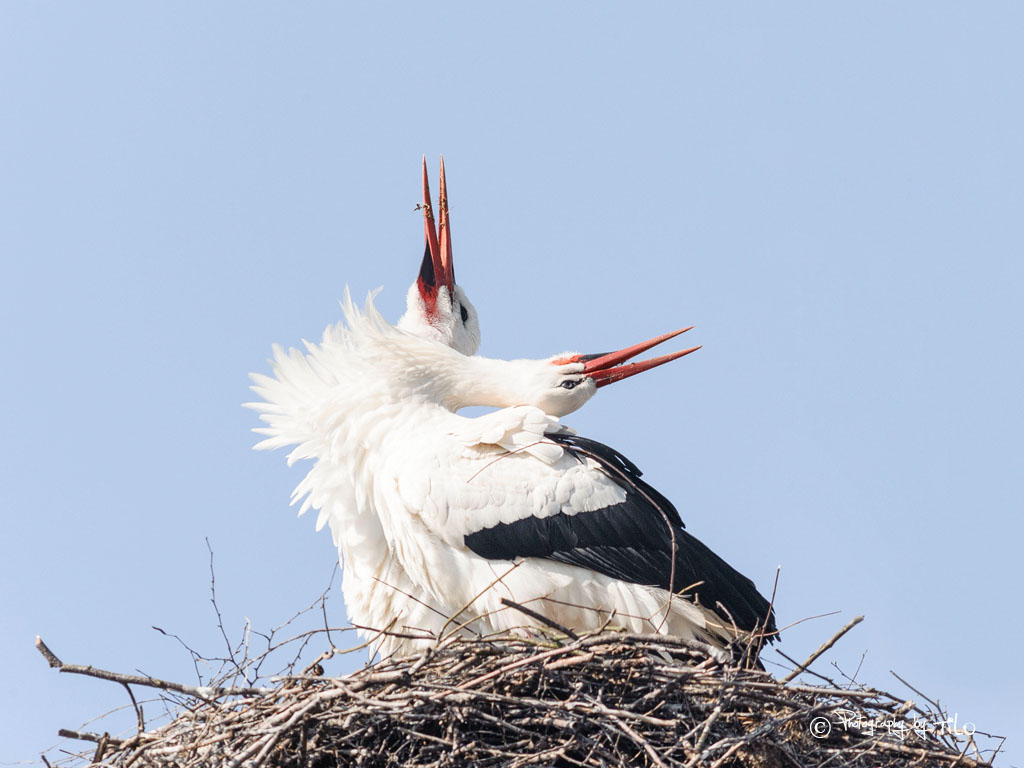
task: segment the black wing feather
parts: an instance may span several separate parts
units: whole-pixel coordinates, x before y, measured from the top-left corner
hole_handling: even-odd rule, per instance
[[[586,456],[598,462],[604,472],[627,492],[624,502],[597,510],[572,514],[560,513],[544,518],[527,518],[486,528],[464,537],[467,548],[487,559],[544,558],[588,568],[608,576],[633,583],[686,592],[706,607],[728,615],[740,629],[751,631],[768,619],[768,632],[776,628],[768,601],[758,591],[755,585],[685,530],[677,509],[662,494],[641,479],[642,472],[621,453],[597,441],[570,435],[550,434],[545,437],[559,444],[582,462]],[[673,537],[675,548],[675,570],[673,582],[672,567]]]

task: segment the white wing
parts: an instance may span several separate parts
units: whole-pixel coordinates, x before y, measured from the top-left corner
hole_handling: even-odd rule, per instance
[[[501,570],[514,563],[528,562],[535,578],[538,569],[580,577],[580,573],[556,565],[572,566],[655,594],[662,590],[682,592],[746,631],[770,618],[770,607],[753,584],[686,531],[673,504],[641,479],[639,470],[621,454],[599,443],[579,437],[533,407],[506,409],[477,419],[458,419],[440,438],[431,440],[433,451],[417,453],[418,439],[401,450],[383,452],[397,461],[392,467],[396,497],[384,499],[384,506],[405,510],[409,518],[392,540],[443,543],[447,552],[435,552],[426,544],[416,560],[428,563],[427,568],[459,572],[460,585],[425,571],[421,578],[443,597],[458,590],[461,598],[491,582]],[[473,569],[473,561],[487,562],[486,570]],[[469,592],[458,588],[468,582]]]

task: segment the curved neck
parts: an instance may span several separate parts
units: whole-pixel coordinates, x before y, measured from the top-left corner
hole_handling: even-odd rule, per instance
[[[446,369],[444,377],[447,391],[443,395],[444,405],[452,411],[471,406],[508,407],[531,404],[531,381],[536,374],[537,365],[543,365],[543,361],[525,360],[504,360],[473,356],[458,355]]]

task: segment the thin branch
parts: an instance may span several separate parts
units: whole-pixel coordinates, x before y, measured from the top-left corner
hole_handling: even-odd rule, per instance
[[[200,699],[209,700],[226,696],[260,696],[269,693],[272,689],[256,687],[238,687],[192,686],[159,679],[154,677],[122,674],[90,666],[63,663],[37,635],[36,644],[37,650],[44,656],[51,667],[57,668],[60,672],[83,675],[128,685],[140,685],[180,693]]]
[[[573,640],[579,640],[579,636],[570,629],[541,614],[507,598],[502,597],[500,600],[501,604],[513,608],[530,617],[540,622],[546,626],[562,633]]]
[[[146,730],[142,708],[138,703],[130,686],[126,683],[122,683],[130,698],[133,707],[137,717],[138,732],[141,733]],[[93,762],[99,762],[98,757]]]
[[[864,616],[857,616],[840,630],[831,638],[823,644],[804,662],[796,669],[780,681],[783,684],[788,683],[805,670],[817,659],[835,645],[837,641],[858,624],[863,621]]]

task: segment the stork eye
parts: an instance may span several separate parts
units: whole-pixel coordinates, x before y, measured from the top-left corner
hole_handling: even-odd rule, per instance
[[[467,309],[464,305],[460,305],[460,310],[462,322],[465,324],[468,320],[469,316]]]
[[[581,382],[576,380],[565,380],[560,385],[563,389],[571,390],[577,386]]]

